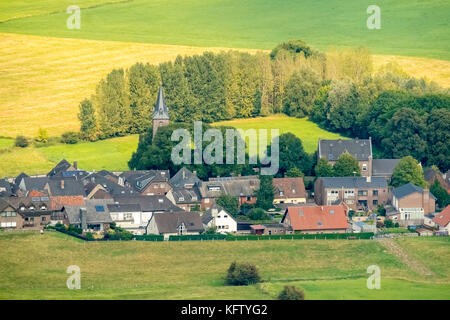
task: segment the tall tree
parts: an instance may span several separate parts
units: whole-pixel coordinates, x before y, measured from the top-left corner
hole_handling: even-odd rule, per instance
[[[305,117],[311,113],[312,108],[317,92],[320,87],[320,80],[318,75],[311,69],[304,68],[299,72],[294,73],[289,80],[286,86],[285,109],[285,113],[290,116],[300,117]]]
[[[448,194],[446,189],[441,186],[440,182],[436,179],[430,188],[430,192],[437,198],[437,203],[440,208],[444,208],[448,205],[450,204],[450,195]]]
[[[221,206],[224,210],[234,217],[236,217],[239,211],[239,203],[238,198],[235,197],[230,195],[222,194],[216,199],[216,203]]]
[[[279,171],[277,176],[283,177],[286,172],[290,169],[294,167],[300,169],[303,173],[310,174],[312,167],[312,162],[311,158],[304,150],[301,140],[292,133],[286,133],[279,136]]]
[[[422,166],[420,165],[418,161],[411,156],[406,156],[401,159],[395,168],[392,175],[391,182],[392,186],[397,187],[409,183],[425,188],[428,186],[424,178]]]
[[[330,177],[334,176],[333,167],[332,165],[328,163],[327,159],[323,158],[320,158],[314,170],[315,170],[315,175],[318,177]]]
[[[82,139],[93,141],[97,140],[97,123],[96,119],[95,110],[90,100],[84,99],[80,104],[79,108],[80,110],[78,114],[78,118],[81,123],[81,135]]]
[[[273,207],[273,203],[275,192],[275,188],[273,184],[273,177],[271,176],[267,176],[261,175],[260,178],[260,186],[256,193],[257,200],[256,205],[257,208],[261,208],[265,210],[267,210]]]
[[[334,176],[340,177],[355,176],[359,176],[361,175],[361,171],[357,160],[352,156],[348,153],[343,153],[338,159],[335,164],[334,163],[333,170]]]
[[[450,109],[445,109],[441,108],[432,110],[428,118],[426,128],[427,144],[428,166],[433,164],[437,166],[444,172],[450,169]]]

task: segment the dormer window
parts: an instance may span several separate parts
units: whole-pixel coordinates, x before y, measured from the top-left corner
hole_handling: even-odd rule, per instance
[[[179,197],[179,201],[184,201],[185,200],[184,197]]]
[[[283,196],[284,195],[283,191],[278,192],[280,193],[280,196]]]
[[[158,200],[159,203],[163,203],[163,199],[161,198],[159,199]]]
[[[24,205],[23,207],[22,205],[20,208],[21,211],[24,211],[25,209]]]

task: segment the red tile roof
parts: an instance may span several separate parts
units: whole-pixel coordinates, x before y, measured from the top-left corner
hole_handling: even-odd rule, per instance
[[[348,223],[346,211],[344,205],[335,205],[333,206],[302,206],[288,207],[286,216],[283,220],[289,219],[292,230],[313,230],[317,231],[335,229],[348,229]]]
[[[298,198],[306,198],[306,192],[304,183],[302,178],[273,178],[273,184],[276,190],[275,193],[275,199]],[[280,195],[280,191],[282,191],[284,195]]]
[[[81,206],[85,205],[85,201],[83,197],[84,196],[78,195],[80,196],[55,196],[51,197],[51,210],[61,210],[63,206]]]
[[[450,205],[448,205],[444,210],[436,214],[432,221],[439,225],[443,227],[447,226],[450,222]]]

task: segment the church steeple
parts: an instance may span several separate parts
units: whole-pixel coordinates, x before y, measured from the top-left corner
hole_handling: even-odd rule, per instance
[[[153,120],[167,119],[168,121],[169,117],[169,114],[168,109],[165,102],[162,85],[161,85],[159,89],[158,95],[153,114]]]
[[[160,86],[157,99],[152,117],[153,123],[153,138],[154,138],[159,127],[166,126],[169,124],[169,112],[165,102],[163,90],[162,85],[160,85]]]

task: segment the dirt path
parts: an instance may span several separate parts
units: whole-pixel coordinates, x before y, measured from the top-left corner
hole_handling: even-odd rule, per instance
[[[433,276],[434,274],[433,272],[421,263],[411,256],[393,240],[391,239],[380,239],[379,242],[381,244],[392,254],[397,257],[405,264],[411,269],[421,275],[428,276]]]

